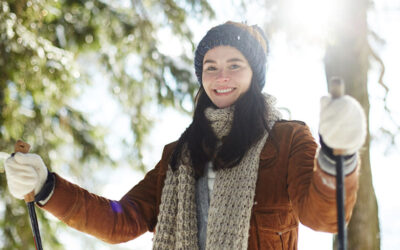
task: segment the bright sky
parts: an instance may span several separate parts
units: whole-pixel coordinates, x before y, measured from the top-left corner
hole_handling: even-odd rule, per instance
[[[288,108],[291,112],[291,119],[303,120],[309,125],[314,135],[317,135],[318,128],[319,98],[326,93],[325,76],[322,60],[324,51],[318,46],[292,47],[286,44],[284,34],[278,34],[271,42],[271,54],[269,58],[269,66],[265,91],[278,98],[278,106]],[[400,159],[397,148],[392,154],[384,155],[386,142],[375,138],[372,142],[371,155],[374,186],[378,198],[382,240],[382,249],[394,249],[400,245],[400,239],[397,234],[400,230],[400,220],[398,214],[400,210],[400,201],[393,198],[395,191],[399,189],[394,187],[400,173],[398,166]],[[400,115],[398,99],[400,75],[395,55],[400,55],[400,37],[397,31],[400,26],[400,12],[392,10],[388,7],[393,6],[395,0],[376,3],[376,14],[370,16],[371,25],[378,34],[386,40],[386,44],[377,48],[387,66],[385,79],[391,90],[388,100],[398,122]],[[129,130],[129,122],[127,117],[123,115],[118,106],[107,94],[107,82],[101,81],[95,87],[88,89],[85,95],[86,100],[82,100],[86,111],[92,114],[92,120],[110,128],[110,134],[107,138],[107,143],[113,145],[127,134]],[[145,154],[145,159],[148,169],[152,168],[161,156],[162,147],[169,142],[176,140],[190,122],[190,117],[184,117],[172,109],[159,114],[157,124],[149,137],[149,144]],[[292,7],[292,16],[299,19],[312,37],[322,37],[326,27],[324,22],[330,15],[329,0],[307,0],[293,2],[298,4]],[[108,184],[95,192],[112,199],[118,199],[137,182],[142,178],[142,174],[135,172],[128,166],[121,166],[114,172],[105,171],[97,173],[95,176]],[[226,20],[242,21],[247,20],[249,24],[262,24],[265,17],[259,6],[255,5],[249,7],[249,14],[239,14],[226,6],[231,6],[230,0],[223,0],[213,4],[217,9],[218,21],[198,23],[193,22],[196,44],[209,28]],[[98,242],[96,245],[86,246],[82,245],[80,239],[86,237],[74,230],[68,229],[59,232],[61,241],[66,246],[73,243],[75,249],[151,249],[151,234],[147,234],[129,243],[112,246]],[[389,124],[387,116],[381,111],[383,107],[381,102],[382,90],[377,83],[377,65],[373,64],[370,76],[371,119],[370,119],[372,134],[378,134],[379,127],[384,124]],[[301,226],[299,242],[299,250],[331,249],[331,234],[318,233]],[[87,101],[94,97],[103,96],[101,103]],[[166,45],[165,51],[174,51]],[[112,153],[118,156],[117,147]],[[105,122],[103,117],[109,117]],[[309,9],[310,4],[315,7]]]

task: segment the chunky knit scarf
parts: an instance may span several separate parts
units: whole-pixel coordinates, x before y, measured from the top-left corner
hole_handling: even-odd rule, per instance
[[[267,131],[260,140],[251,147],[237,166],[230,169],[225,169],[217,171],[213,189],[210,199],[207,227],[206,249],[247,249],[249,233],[251,211],[254,199],[259,163],[259,156],[268,136]],[[190,165],[190,157],[188,151],[184,150],[180,162],[180,166],[174,173],[169,166],[165,179],[154,240],[153,249],[198,249],[198,243],[195,188],[196,182],[193,169]],[[222,109],[206,109],[205,114],[211,123],[212,128],[218,139],[220,139],[228,134],[231,128],[233,117],[233,107]],[[271,128],[279,116],[279,112],[271,109],[267,118]],[[266,101],[271,101],[272,97],[267,97]]]

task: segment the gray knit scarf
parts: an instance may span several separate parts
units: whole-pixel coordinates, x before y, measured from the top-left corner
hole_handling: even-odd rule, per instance
[[[259,164],[259,156],[268,136],[267,130],[264,134],[247,152],[239,164],[232,168],[217,171],[213,189],[210,199],[210,205],[208,214],[206,248],[210,250],[221,249],[247,249],[249,233],[251,211],[253,204]],[[190,157],[187,149],[184,148],[178,169],[174,173],[169,165],[164,184],[155,235],[153,249],[199,249],[198,244],[195,185],[194,171],[190,163]],[[212,128],[218,139],[220,139],[228,134],[231,128],[234,111],[234,106],[223,109],[206,108],[205,114],[211,123]],[[267,120],[271,129],[276,120],[280,117],[279,112],[273,109],[273,97],[267,95],[266,99],[269,109]]]

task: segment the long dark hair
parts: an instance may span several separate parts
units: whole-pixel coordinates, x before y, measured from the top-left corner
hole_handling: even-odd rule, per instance
[[[204,113],[205,109],[210,106],[216,108],[205,92],[203,87],[200,88],[196,98],[195,109],[192,123],[184,132],[179,139],[170,160],[170,164],[173,171],[177,169],[179,160],[185,143],[190,155],[191,164],[195,172],[196,178],[203,175],[205,166],[208,161],[212,161],[214,170],[231,168],[237,165],[242,159],[251,146],[261,138],[265,130],[270,131],[266,119],[269,108],[260,89],[259,84],[255,83],[253,78],[249,89],[235,102],[235,106],[232,127],[229,134],[223,139],[221,147],[217,150],[217,144],[218,140],[213,132],[209,122]]]

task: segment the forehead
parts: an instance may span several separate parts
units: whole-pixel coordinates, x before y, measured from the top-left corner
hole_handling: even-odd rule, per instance
[[[215,61],[220,60],[228,60],[234,58],[242,59],[246,61],[247,61],[243,54],[237,49],[235,47],[229,46],[218,46],[208,50],[203,59],[203,63],[206,60],[211,60]]]

